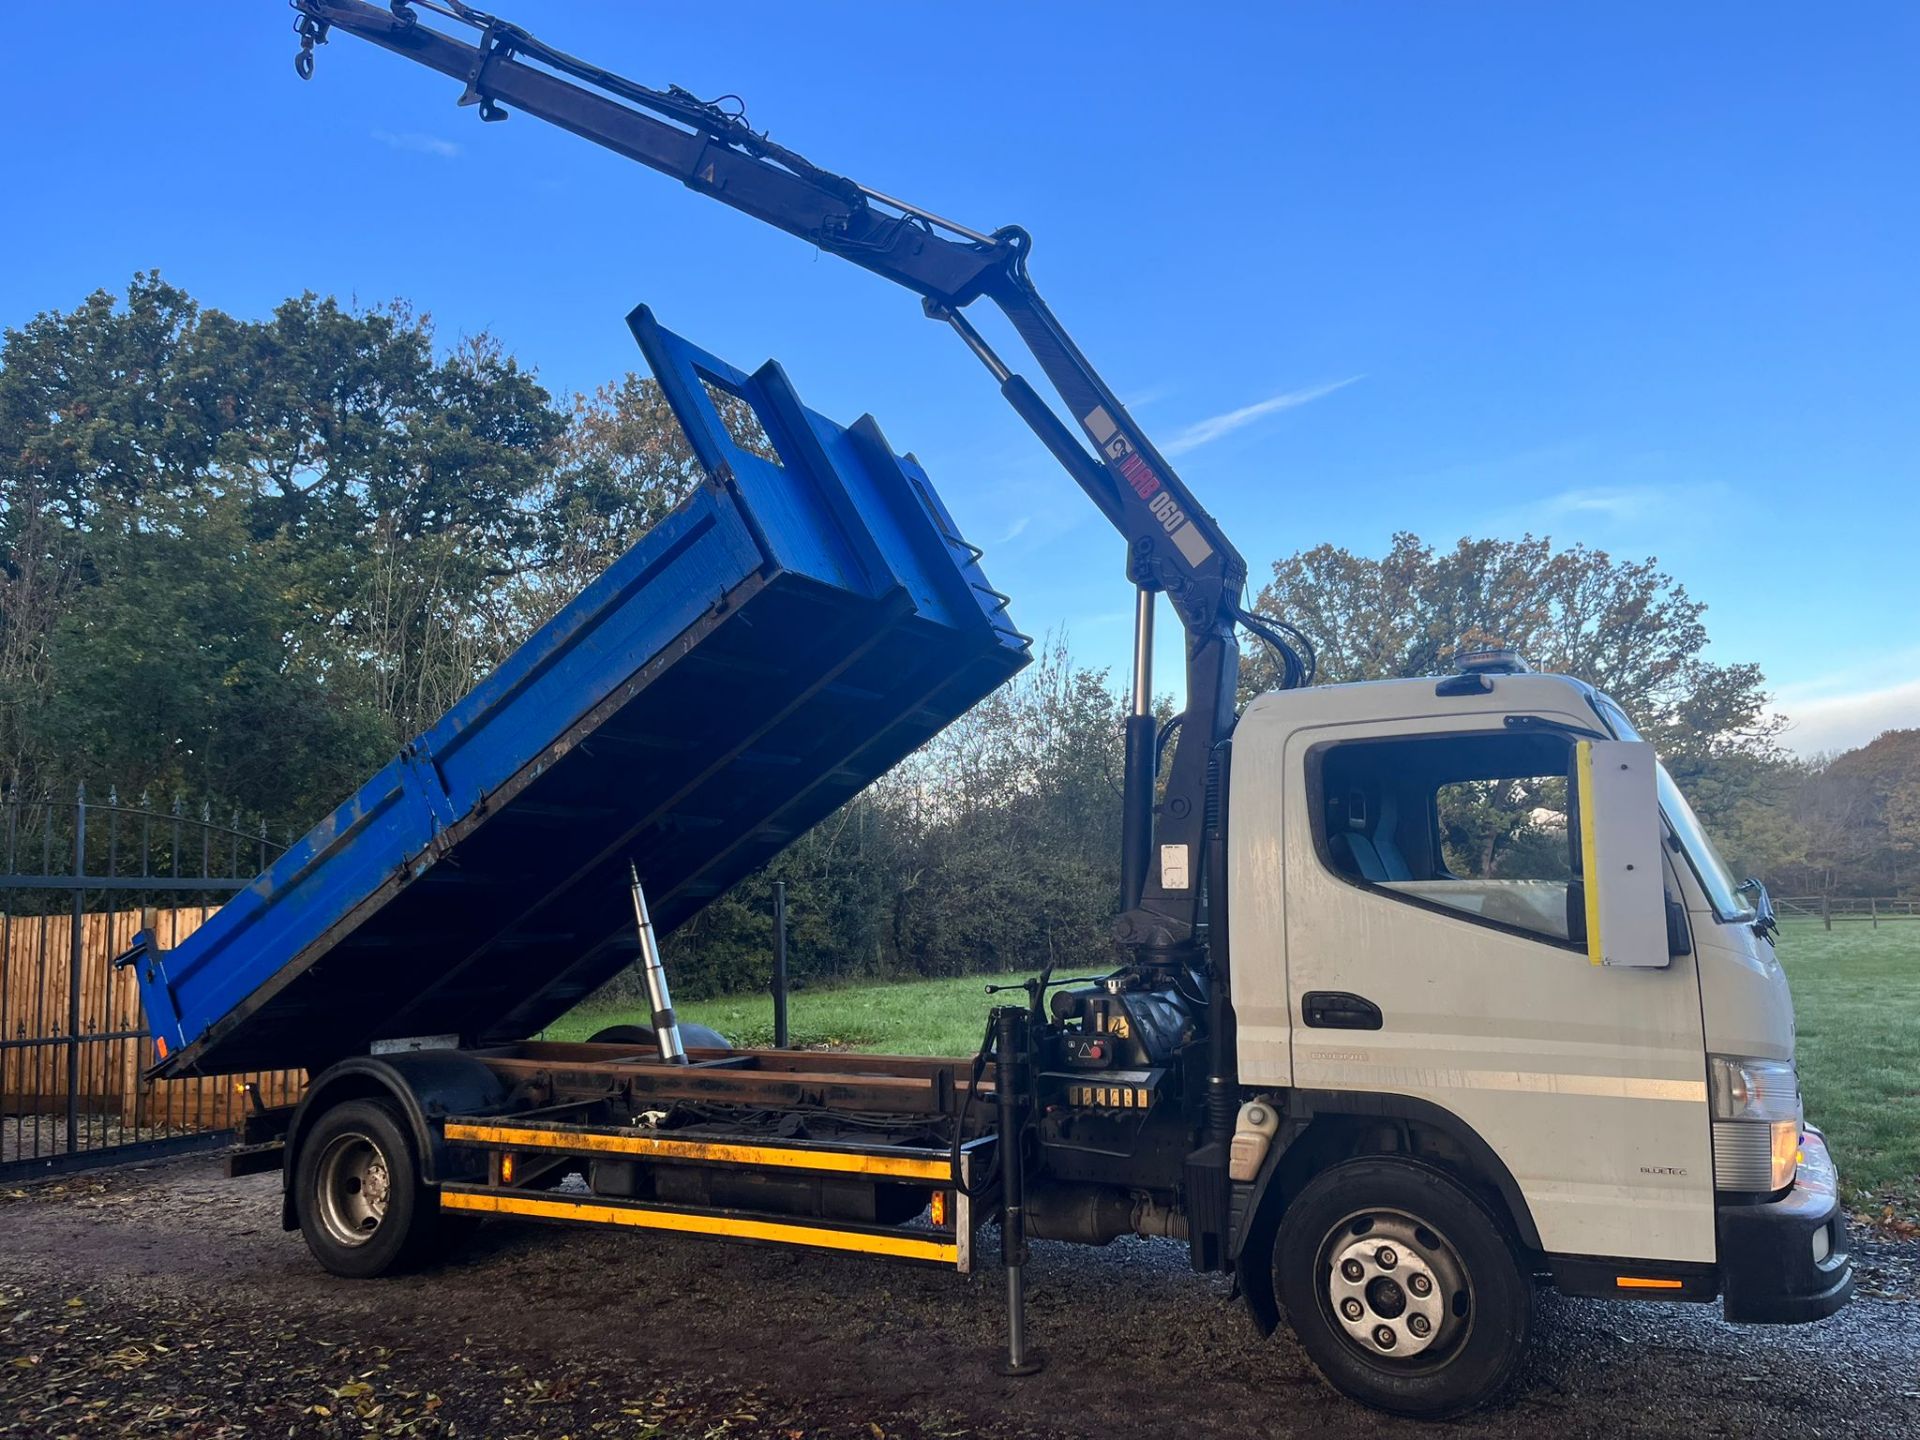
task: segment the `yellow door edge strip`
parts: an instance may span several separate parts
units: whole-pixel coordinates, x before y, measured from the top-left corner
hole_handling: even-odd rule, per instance
[[[645,1159],[684,1159],[711,1163],[824,1171],[951,1184],[954,1176],[950,1160],[919,1157],[837,1153],[719,1141],[672,1140],[655,1136],[556,1131],[508,1126],[450,1123],[444,1129],[446,1140],[515,1148],[556,1150],[578,1154],[616,1154]]]
[[[1603,963],[1604,952],[1601,933],[1601,914],[1598,890],[1598,874],[1596,864],[1596,830],[1594,818],[1594,785],[1591,741],[1582,740],[1576,743],[1576,775],[1583,887],[1588,951],[1591,964],[1597,966]]]
[[[958,1264],[958,1244],[901,1235],[870,1234],[827,1229],[792,1223],[657,1210],[509,1194],[442,1189],[440,1200],[441,1209],[678,1232],[727,1239],[741,1239],[950,1264]]]
[[[1630,1289],[1684,1289],[1684,1281],[1676,1278],[1666,1278],[1623,1276],[1617,1276],[1615,1283],[1617,1288]]]

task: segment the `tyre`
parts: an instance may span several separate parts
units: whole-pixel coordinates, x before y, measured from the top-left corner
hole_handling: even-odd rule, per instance
[[[655,1032],[650,1026],[629,1024],[606,1027],[590,1037],[588,1043],[628,1044],[654,1051],[656,1046]],[[680,1028],[683,1047],[691,1049],[705,1048],[729,1050],[733,1047],[724,1036],[706,1026],[681,1021]]]
[[[370,1278],[417,1264],[434,1254],[439,1230],[438,1194],[422,1183],[413,1141],[396,1107],[381,1100],[363,1099],[343,1102],[318,1117],[302,1141],[295,1174],[295,1203],[301,1231],[312,1254],[328,1272],[350,1278]]]
[[[1277,1230],[1273,1262],[1274,1291],[1304,1349],[1329,1384],[1351,1397],[1391,1413],[1433,1419],[1459,1414],[1493,1400],[1509,1380],[1526,1345],[1532,1314],[1532,1290],[1506,1228],[1490,1209],[1450,1175],[1426,1165],[1388,1157],[1344,1161],[1313,1178],[1289,1205]]]

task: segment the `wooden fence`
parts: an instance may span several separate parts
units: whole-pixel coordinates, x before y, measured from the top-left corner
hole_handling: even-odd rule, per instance
[[[1829,931],[1836,921],[1866,921],[1875,929],[1882,921],[1920,919],[1920,897],[1864,897],[1817,895],[1775,898],[1774,904],[1779,916],[1820,919]]]
[[[265,1104],[292,1103],[305,1083],[303,1071],[151,1082],[140,1075],[153,1054],[133,970],[113,970],[112,958],[128,949],[142,921],[139,910],[118,910],[81,916],[79,987],[73,988],[73,915],[0,915],[0,1042],[0,1109],[11,1115],[61,1114],[76,1083],[81,1113],[128,1131],[176,1134],[236,1127],[245,1111],[242,1083],[254,1082]],[[213,906],[200,906],[156,911],[156,931],[163,946],[176,945],[215,912]]]

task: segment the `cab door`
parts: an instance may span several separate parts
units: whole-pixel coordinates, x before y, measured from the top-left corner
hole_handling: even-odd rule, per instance
[[[1594,963],[1587,946],[1575,742],[1566,732],[1491,715],[1308,728],[1289,737],[1282,814],[1292,1084],[1303,1090],[1408,1097],[1448,1112],[1494,1150],[1519,1184],[1548,1253],[1712,1262],[1715,1249],[1708,1099],[1697,975],[1690,954],[1636,969]]]

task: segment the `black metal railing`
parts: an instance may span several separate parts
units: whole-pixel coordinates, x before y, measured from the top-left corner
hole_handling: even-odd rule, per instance
[[[148,795],[126,804],[111,787],[97,800],[81,785],[70,797],[0,792],[0,1180],[225,1143],[250,1100],[239,1084],[249,1079],[275,1099],[289,1097],[301,1081],[297,1073],[154,1083],[142,1077],[150,1046],[133,974],[113,971],[111,960],[133,943],[143,909],[152,908],[162,944],[174,944],[283,850],[264,820],[180,797],[158,805]]]

